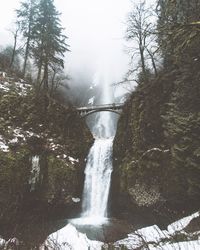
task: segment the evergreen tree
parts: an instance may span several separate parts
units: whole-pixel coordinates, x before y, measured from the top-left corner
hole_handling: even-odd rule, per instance
[[[34,24],[37,14],[37,6],[38,8],[37,2],[39,1],[35,0],[25,0],[25,1],[21,3],[20,7],[17,11],[16,9],[17,14],[17,18],[19,23],[20,23],[21,29],[22,34],[23,32],[23,37],[24,37],[26,41],[25,44],[25,52],[24,57],[23,72],[22,72],[24,77],[25,76],[27,64],[27,61],[30,55],[31,50],[33,45],[33,29],[35,22]]]
[[[68,46],[65,41],[67,37],[62,34],[63,30],[60,23],[59,14],[55,8],[53,0],[41,0],[39,3],[37,19],[36,19],[34,27],[34,48],[33,52],[35,60],[38,70],[37,82],[39,85],[43,85],[43,87],[46,91],[48,90],[49,76],[49,69],[55,67],[55,65],[60,68],[64,68],[64,60],[63,62],[64,53],[68,51]],[[42,80],[40,79],[42,75]]]

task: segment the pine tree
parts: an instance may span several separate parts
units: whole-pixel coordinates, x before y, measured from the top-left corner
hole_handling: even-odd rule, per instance
[[[16,9],[17,14],[17,18],[19,23],[20,23],[21,29],[22,34],[23,32],[23,37],[24,37],[26,41],[25,44],[25,52],[24,57],[23,72],[22,72],[24,77],[25,76],[27,64],[27,61],[30,55],[31,50],[33,45],[33,29],[35,22],[34,24],[37,14],[37,9],[38,5],[37,4],[37,0],[24,0],[26,1],[22,2],[20,7],[17,11]]]
[[[59,14],[55,8],[53,0],[41,0],[39,4],[37,17],[34,28],[34,56],[35,60],[38,70],[37,82],[39,85],[43,85],[44,90],[46,91],[48,90],[49,74],[49,70],[56,65],[57,67],[64,68],[64,62],[63,60],[65,51],[69,51],[68,46],[65,41],[67,37],[62,34],[63,30],[60,23]],[[42,76],[42,80],[41,81],[41,76]]]

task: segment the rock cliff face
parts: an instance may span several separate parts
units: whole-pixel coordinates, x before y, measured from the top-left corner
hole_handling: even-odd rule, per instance
[[[116,135],[114,142],[114,151],[113,156],[114,162],[113,185],[114,186],[113,190],[117,190],[119,197],[118,201],[122,206],[129,207],[149,207],[154,205],[158,202],[162,200],[162,196],[160,192],[160,184],[163,168],[161,165],[166,160],[168,156],[168,151],[164,152],[164,151],[156,147],[147,149],[139,154],[133,151],[138,145],[134,142],[135,138],[134,131],[135,130],[134,125],[135,119],[137,119],[135,109],[135,103],[132,98],[125,103],[125,105],[121,116],[118,123],[118,127]],[[113,195],[114,197],[118,197],[118,195]],[[152,164],[156,162],[158,165]]]
[[[43,96],[38,96],[28,84],[15,82],[11,83],[3,82],[0,87],[0,221],[5,224],[10,221],[15,221],[17,216],[27,210],[31,211],[35,210],[38,214],[40,210],[49,212],[53,209],[64,206],[66,211],[70,211],[79,206],[80,202],[84,178],[85,159],[89,149],[93,141],[93,137],[85,123],[79,116],[74,108],[69,105],[64,106],[53,100]]]
[[[128,218],[137,214],[139,214],[144,218],[151,223],[161,224],[165,225],[175,219],[179,218],[182,214],[186,214],[193,211],[199,207],[198,194],[191,193],[194,182],[189,187],[188,182],[191,174],[190,169],[183,171],[183,166],[175,163],[174,149],[176,145],[176,141],[169,141],[165,134],[169,133],[165,127],[165,122],[163,118],[166,112],[164,108],[167,101],[167,92],[162,85],[162,81],[159,79],[148,84],[138,86],[130,98],[126,103],[119,121],[116,136],[114,141],[113,158],[114,169],[112,177],[112,181],[111,196],[113,212],[115,213],[128,214]]]

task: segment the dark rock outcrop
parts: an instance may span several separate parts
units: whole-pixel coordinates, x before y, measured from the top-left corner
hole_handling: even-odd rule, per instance
[[[161,81],[158,79],[138,87],[124,106],[122,114],[119,120],[116,136],[114,141],[113,160],[114,170],[112,176],[111,198],[112,204],[112,211],[116,216],[120,215],[129,219],[131,218],[134,223],[142,223],[150,224],[154,223],[162,227],[183,216],[198,209],[200,204],[198,193],[195,194],[190,192],[189,179],[191,174],[190,169],[186,170],[174,160],[174,148],[176,142],[168,141],[165,135],[163,115],[165,111],[163,107],[165,102],[167,102],[166,91],[164,91]],[[141,221],[139,222],[135,217],[140,217]]]
[[[93,142],[93,138],[85,122],[79,116],[75,109],[69,104],[64,106],[57,101],[50,99],[46,96],[38,96],[32,88],[22,93],[15,87],[15,83],[6,84],[7,88],[6,91],[0,91],[0,197],[0,221],[4,232],[9,225],[17,224],[25,214],[36,214],[43,217],[54,213],[57,208],[60,212],[65,211],[65,216],[69,215],[73,210],[75,213],[80,206],[80,202],[76,202],[81,199],[84,177],[85,159],[88,153],[89,148]],[[33,157],[38,157],[38,161],[34,167]],[[31,185],[34,180],[34,186]]]

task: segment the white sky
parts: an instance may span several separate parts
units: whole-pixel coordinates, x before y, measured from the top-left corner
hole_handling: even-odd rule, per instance
[[[92,79],[96,72],[101,70],[100,74],[104,74],[108,75],[109,70],[109,81],[117,81],[126,72],[128,61],[127,56],[124,52],[124,32],[125,26],[124,24],[127,12],[130,10],[130,0],[60,0],[54,0],[62,13],[62,17],[63,23],[66,28],[66,33],[69,37],[68,41],[71,47],[71,52],[68,56],[67,66],[72,75],[80,72],[80,71],[88,72]]]
[[[74,77],[82,72],[87,72],[92,79],[96,72],[100,70],[100,74],[109,74],[109,82],[120,81],[128,68],[128,57],[124,51],[124,36],[126,15],[131,9],[131,4],[130,0],[54,0],[57,8],[62,14],[61,16],[62,24],[65,29],[65,33],[69,37],[68,42],[70,46],[71,52],[66,54],[66,70]],[[0,45],[8,44],[12,42],[12,38],[11,33],[7,30],[12,28],[12,24],[15,16],[14,10],[19,7],[20,0],[5,0],[2,4],[0,10]]]

